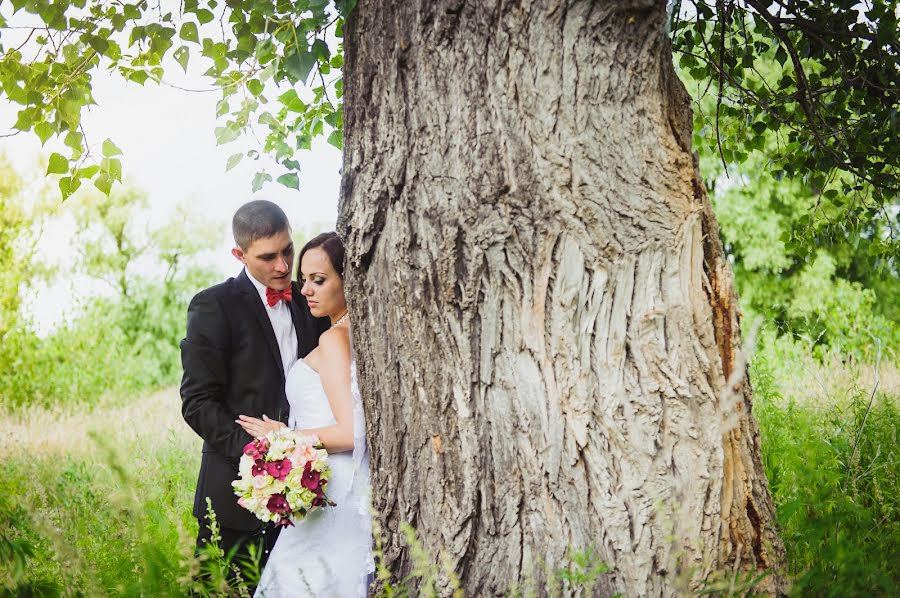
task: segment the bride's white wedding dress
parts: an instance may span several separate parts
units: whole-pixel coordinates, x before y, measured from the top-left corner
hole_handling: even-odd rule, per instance
[[[300,523],[282,529],[261,577],[255,598],[319,597],[326,598],[365,597],[374,568],[369,501],[369,474],[362,406],[354,363],[352,367],[351,386],[354,403],[354,451],[328,454],[332,475],[326,487],[326,494],[337,506],[318,509]],[[300,359],[289,371],[286,382],[286,393],[290,406],[290,426],[296,429],[308,429],[333,425],[335,421],[318,373]]]

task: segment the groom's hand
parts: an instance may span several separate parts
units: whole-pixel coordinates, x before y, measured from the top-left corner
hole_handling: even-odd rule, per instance
[[[264,415],[262,419],[255,418],[239,414],[239,418],[235,422],[239,424],[246,432],[255,438],[259,438],[264,436],[271,431],[287,427],[284,423],[271,419]]]

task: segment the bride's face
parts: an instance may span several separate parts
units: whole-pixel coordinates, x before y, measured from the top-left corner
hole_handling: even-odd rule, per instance
[[[320,247],[315,247],[307,251],[303,256],[300,266],[300,276],[301,292],[306,298],[312,315],[319,317],[328,316],[334,321],[346,311],[346,302],[344,294],[342,277],[335,270],[326,252]]]

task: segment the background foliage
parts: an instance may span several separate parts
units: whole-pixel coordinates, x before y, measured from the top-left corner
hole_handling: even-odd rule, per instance
[[[107,196],[97,192],[80,194],[62,206],[51,193],[49,202],[23,196],[21,179],[0,159],[0,230],[2,281],[0,288],[0,383],[0,405],[9,408],[94,403],[106,392],[125,397],[146,389],[175,383],[181,374],[178,341],[182,338],[187,301],[198,289],[212,282],[217,276],[190,263],[202,251],[212,246],[220,232],[214,224],[203,225],[191,216],[177,212],[165,226],[149,231],[139,225],[145,221],[146,196],[134,188],[123,187]],[[41,335],[22,304],[23,299],[42,291],[48,277],[73,276],[73,284],[101,281],[109,286],[110,294],[91,298],[49,334]],[[75,250],[58,265],[43,262],[37,250],[45,224],[68,215],[75,218]],[[55,204],[55,210],[40,207]]]

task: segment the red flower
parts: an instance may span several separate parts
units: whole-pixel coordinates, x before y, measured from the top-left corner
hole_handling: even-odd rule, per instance
[[[260,438],[252,441],[246,445],[243,450],[243,453],[255,460],[264,458],[270,446],[268,439],[264,438]]]
[[[267,473],[266,462],[261,458],[257,458],[252,466],[251,475],[254,476],[262,475]]]
[[[272,513],[285,515],[290,513],[290,507],[284,494],[274,494],[268,499],[267,506],[268,510]]]
[[[302,486],[315,492],[320,488],[320,472],[312,470],[311,463],[306,463],[301,480],[301,484]]]
[[[282,459],[284,460],[270,462],[265,464],[265,469],[267,473],[277,480],[284,480],[293,467],[289,459]]]

